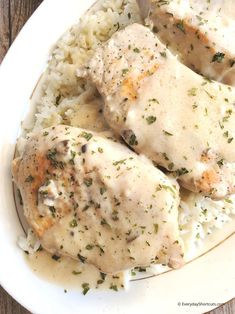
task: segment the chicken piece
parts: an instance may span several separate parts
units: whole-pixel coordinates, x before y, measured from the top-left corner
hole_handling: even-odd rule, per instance
[[[105,45],[97,50],[84,74],[91,78],[105,99],[104,115],[111,128],[123,137],[127,144],[139,153],[144,154],[157,164],[174,173],[178,176],[181,184],[189,190],[216,198],[222,198],[235,191],[235,107],[235,89],[231,87],[207,80],[180,63],[166,48],[148,28],[138,24],[134,24],[115,34]]]
[[[20,190],[24,205],[24,213],[29,223],[40,238],[43,247],[51,253],[65,255],[81,261],[93,264],[103,272],[110,273],[138,266],[146,266],[152,263],[163,263],[175,268],[180,267],[183,263],[183,250],[178,228],[178,216],[179,196],[178,185],[176,181],[172,182],[146,158],[137,155],[123,145],[85,130],[66,126],[56,126],[34,135],[29,139],[22,156],[13,162],[13,177]]]
[[[147,18],[146,22],[153,26],[154,31],[156,31],[160,39],[176,53],[180,56],[182,62],[192,69],[210,78],[230,85],[235,86],[235,45],[233,40],[235,33],[235,4],[234,0],[200,0],[173,0],[169,1],[143,0],[138,0],[139,5],[143,18]]]

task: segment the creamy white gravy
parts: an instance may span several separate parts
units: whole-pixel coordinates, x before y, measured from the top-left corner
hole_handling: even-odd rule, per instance
[[[35,275],[51,283],[61,286],[65,291],[70,290],[83,290],[82,284],[89,283],[89,287],[95,289],[117,289],[119,290],[128,287],[128,282],[129,280],[147,277],[151,275],[151,270],[146,272],[131,271],[132,275],[130,277],[129,272],[122,272],[115,275],[107,275],[103,283],[101,284],[97,284],[98,281],[102,280],[102,276],[97,268],[92,265],[84,264],[67,257],[62,257],[57,261],[53,259],[51,254],[43,250],[44,251],[37,252],[33,255],[26,255],[26,260],[29,266]],[[225,224],[223,228],[214,230],[212,234],[207,236],[201,247],[190,251],[186,252],[186,263],[191,262],[195,259],[205,254],[224,242],[226,239],[234,234],[235,216],[229,223]],[[170,270],[169,268],[160,265],[152,270],[155,275],[160,275]]]
[[[80,290],[84,291],[82,285],[88,283],[90,289],[106,289],[118,290],[123,289],[126,285],[126,276],[124,272],[119,273],[110,275],[111,274],[106,275],[101,273],[95,266],[87,264],[83,264],[77,261],[67,257],[61,257],[57,260],[52,258],[52,255],[44,250],[43,250],[31,255],[26,255],[26,260],[29,266],[35,275],[40,277],[51,283],[57,284],[65,290]]]

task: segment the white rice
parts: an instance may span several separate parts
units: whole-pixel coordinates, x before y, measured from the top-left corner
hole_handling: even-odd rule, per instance
[[[95,87],[89,82],[76,76],[76,70],[87,62],[94,52],[97,47],[110,38],[115,31],[135,22],[141,22],[139,11],[135,0],[102,0],[101,7],[97,12],[87,14],[81,18],[80,22],[72,27],[61,37],[53,48],[51,54],[47,69],[36,90],[32,105],[37,110],[33,120],[26,120],[23,126],[26,136],[29,132],[37,131],[50,126],[60,124],[64,124],[91,129],[97,131],[107,130],[107,126],[100,111],[102,105],[102,101]],[[182,199],[179,212],[179,221],[180,231],[187,247],[200,246],[208,235],[228,222],[235,213],[235,197],[234,195],[224,200],[218,201],[214,201],[209,198],[189,192],[187,196]],[[21,240],[21,246],[30,253],[34,250],[38,248],[38,244],[33,245],[30,236],[28,240],[30,244],[29,250]],[[23,136],[18,145],[20,152],[23,148],[24,142]]]

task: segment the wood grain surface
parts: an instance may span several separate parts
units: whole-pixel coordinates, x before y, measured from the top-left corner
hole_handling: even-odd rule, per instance
[[[3,59],[8,49],[20,30],[27,20],[36,9],[43,0],[0,0],[0,64]],[[27,314],[30,313],[20,305],[12,298],[0,287],[0,314]],[[215,310],[207,313],[214,314],[235,314],[235,299],[222,306]],[[186,313],[186,308],[184,312],[183,308],[181,313]],[[198,313],[200,313],[200,308],[198,308]]]

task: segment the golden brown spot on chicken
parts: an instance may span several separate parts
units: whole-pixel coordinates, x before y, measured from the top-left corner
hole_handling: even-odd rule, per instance
[[[129,77],[123,81],[122,88],[122,96],[131,100],[135,100],[137,97],[137,90],[136,81],[133,80],[133,78]]]
[[[149,70],[145,71],[139,75],[135,78],[132,76],[131,75],[124,79],[122,83],[122,88],[121,93],[122,97],[127,98],[130,100],[134,100],[137,99],[138,94],[138,90],[141,84],[141,81],[154,74],[160,66],[160,64],[154,64],[156,65],[152,66]]]
[[[213,169],[209,169],[211,170],[204,171],[200,180],[196,181],[196,186],[198,190],[202,190],[206,193],[210,194],[213,190],[213,186],[220,182],[220,178],[218,173]]]

